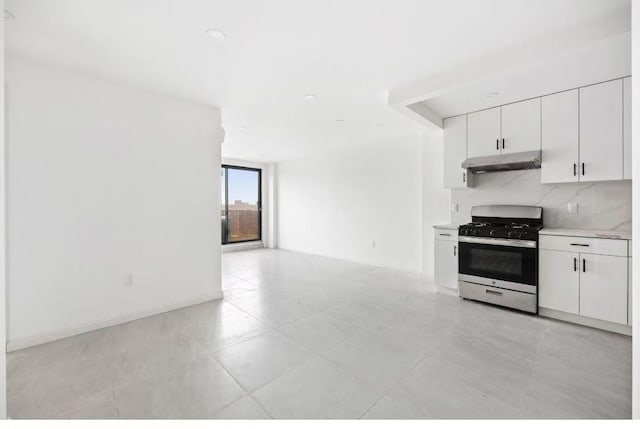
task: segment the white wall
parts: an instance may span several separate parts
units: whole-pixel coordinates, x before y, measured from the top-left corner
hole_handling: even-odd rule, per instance
[[[220,224],[218,218],[220,207],[220,114],[217,109],[139,90],[10,57],[7,62],[8,131],[8,196],[9,342],[19,347],[178,306],[221,296],[220,271]],[[129,275],[133,275],[133,285],[127,285]]]
[[[0,419],[6,418],[6,291],[6,244],[5,233],[6,229],[5,218],[6,209],[5,202],[5,116],[4,77],[4,18],[0,24],[0,46],[2,53],[0,60],[0,135],[2,139],[2,144],[0,148],[0,344],[2,344],[2,350],[0,350]],[[4,11],[4,0],[0,0],[0,5]]]
[[[422,273],[429,280],[433,280],[434,268],[434,225],[449,223],[449,216],[451,192],[444,188],[444,144],[442,131],[432,132],[426,131],[423,137],[422,154]]]
[[[632,122],[633,126],[632,135],[634,149],[633,150],[633,193],[634,197],[633,208],[633,246],[634,262],[632,268],[632,278],[636,280],[632,284],[632,324],[637,335],[640,324],[640,290],[638,286],[640,277],[640,257],[640,239],[635,235],[640,221],[640,200],[637,186],[640,182],[640,151],[636,142],[639,138],[640,132],[634,128],[640,123],[640,86],[636,77],[635,83],[632,87]],[[635,334],[632,343],[633,350],[632,367],[632,411],[634,419],[640,419],[640,338]],[[640,8],[636,1],[632,9],[632,42],[636,49],[632,58],[634,70],[640,70],[640,57],[636,54],[640,45]]]
[[[422,231],[421,204],[421,137],[417,136],[394,140],[358,145],[317,156],[279,163],[277,167],[277,210],[278,248],[320,255],[356,262],[414,272],[421,272]]]

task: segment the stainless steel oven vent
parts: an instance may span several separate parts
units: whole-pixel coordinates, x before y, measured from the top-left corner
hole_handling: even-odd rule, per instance
[[[475,174],[489,172],[493,172],[530,169],[536,169],[541,167],[541,151],[528,151],[509,154],[497,155],[469,158],[464,161],[461,166]]]

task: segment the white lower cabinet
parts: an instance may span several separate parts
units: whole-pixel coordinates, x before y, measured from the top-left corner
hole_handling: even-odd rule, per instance
[[[556,236],[541,236],[539,256],[539,306],[541,307],[614,323],[628,324],[629,260],[626,253],[620,254],[620,248],[626,248],[626,242],[622,240],[609,240],[605,239]],[[582,249],[578,251],[557,250],[571,248]],[[611,246],[610,242],[617,242],[622,246]],[[597,251],[611,254],[600,254],[590,253]]]
[[[540,269],[539,282],[539,306],[560,311],[577,314],[579,313],[580,287],[580,278],[578,268],[578,262],[579,254],[575,253],[553,250],[540,250],[539,255],[539,265]]]
[[[458,289],[458,246],[457,237],[454,241],[450,239],[438,239],[438,230],[436,230],[435,251],[434,281],[436,286],[456,290]]]
[[[627,284],[628,258],[615,256],[580,254],[581,260],[580,283],[580,315],[627,325],[628,304],[627,299],[628,289]]]

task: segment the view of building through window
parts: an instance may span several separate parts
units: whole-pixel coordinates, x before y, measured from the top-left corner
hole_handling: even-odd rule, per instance
[[[257,240],[261,240],[261,200],[260,195],[261,173],[260,169],[251,169],[243,167],[222,166],[222,204],[221,208],[222,230],[222,244]]]

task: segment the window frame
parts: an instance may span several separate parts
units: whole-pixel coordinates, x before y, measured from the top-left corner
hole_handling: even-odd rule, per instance
[[[252,242],[262,241],[262,168],[257,168],[227,164],[221,164],[221,168],[225,170],[224,174],[225,198],[224,205],[225,203],[225,216],[227,220],[226,224],[227,228],[226,235],[221,230],[221,241],[223,246],[227,245]],[[229,177],[228,172],[230,169],[250,171],[258,172],[258,199],[257,203],[258,209],[258,238],[254,239],[237,241],[229,241]],[[222,241],[225,236],[227,238],[227,242]]]

